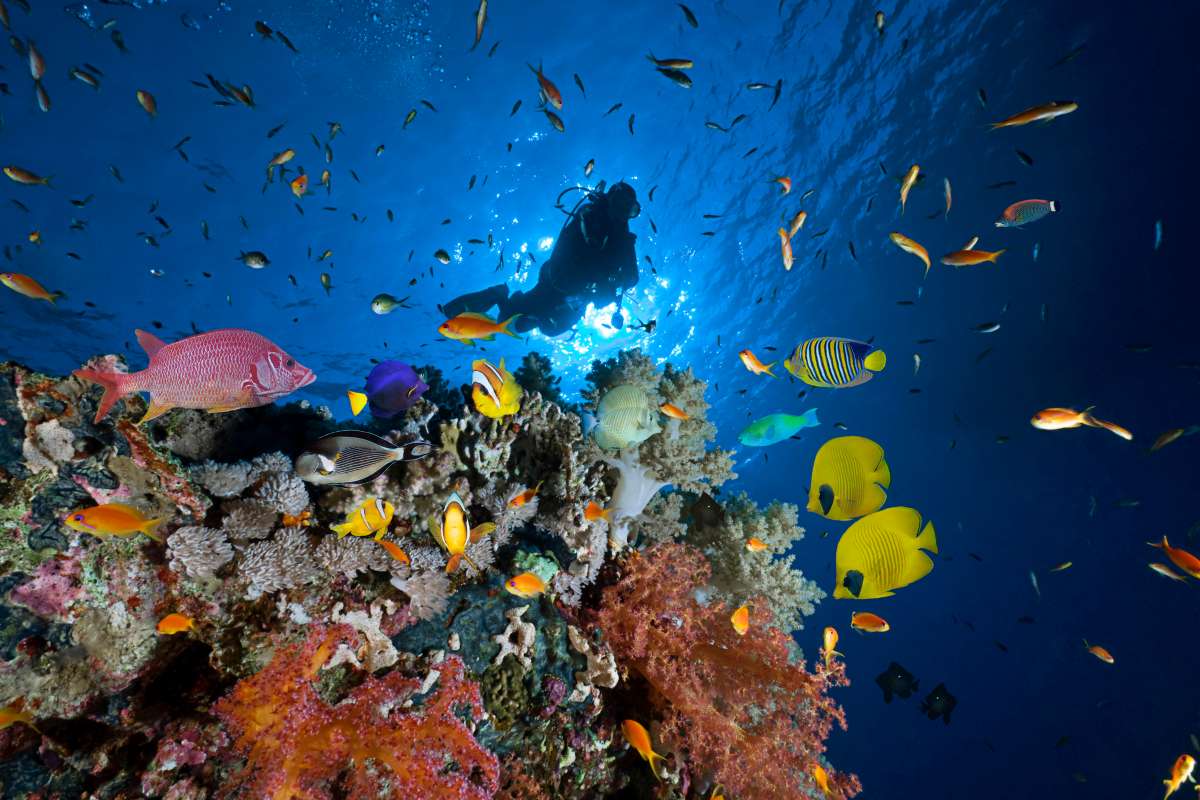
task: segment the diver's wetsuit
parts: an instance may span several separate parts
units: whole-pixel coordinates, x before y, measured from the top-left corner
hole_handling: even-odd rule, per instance
[[[590,301],[601,306],[620,299],[624,291],[636,285],[639,278],[635,248],[636,236],[629,231],[628,220],[624,206],[617,208],[608,194],[593,194],[590,199],[564,226],[549,259],[542,265],[537,284],[531,290],[508,295],[507,285],[502,284],[456,298],[443,306],[445,315],[453,318],[464,311],[487,312],[495,305],[499,306],[498,319],[503,320],[515,314],[521,315],[513,324],[513,329],[521,334],[538,327],[545,336],[556,336],[568,330],[580,319]],[[616,184],[610,192],[622,185],[633,198],[633,190],[624,184]],[[636,199],[627,201],[636,208]]]

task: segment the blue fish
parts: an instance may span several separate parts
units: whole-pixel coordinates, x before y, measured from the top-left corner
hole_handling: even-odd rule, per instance
[[[800,415],[793,415],[781,413],[772,414],[755,421],[745,428],[739,435],[739,440],[743,445],[759,447],[768,446],[790,438],[803,429],[818,426],[817,409],[811,409]]]
[[[399,361],[387,360],[380,363],[373,368],[367,379],[364,392],[348,392],[354,414],[359,413],[364,405],[369,404],[372,416],[381,419],[391,418],[404,413],[416,403],[429,387],[420,377],[412,366]]]

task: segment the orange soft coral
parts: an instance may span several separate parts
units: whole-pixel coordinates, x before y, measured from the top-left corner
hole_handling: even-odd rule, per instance
[[[650,698],[658,717],[654,738],[674,748],[695,776],[705,775],[724,785],[728,797],[794,798],[813,794],[811,771],[834,724],[845,726],[844,714],[828,695],[829,687],[847,683],[840,662],[812,673],[790,659],[789,636],[771,626],[766,602],[754,603],[749,630],[740,637],[729,622],[730,609],[719,603],[700,604],[694,593],[707,584],[711,567],[702,553],[688,545],[667,543],[633,554],[624,563],[621,581],[605,589],[596,621],[622,664],[638,672],[653,690]],[[855,776],[829,772],[833,797],[849,798],[861,789]]]
[[[462,660],[452,656],[436,666],[439,675],[434,692],[419,697],[421,682],[394,671],[381,678],[370,677],[333,707],[320,698],[311,682],[340,642],[353,642],[353,632],[343,627],[313,633],[305,644],[280,650],[264,670],[238,683],[212,710],[235,733],[234,751],[247,757],[245,767],[227,781],[223,796],[288,800],[311,800],[341,796],[360,798],[447,798],[481,800],[492,797],[498,786],[498,764],[494,756],[479,745],[455,713],[465,709],[474,721],[483,716],[478,686],[465,678]],[[401,706],[411,699],[418,705],[401,711]]]

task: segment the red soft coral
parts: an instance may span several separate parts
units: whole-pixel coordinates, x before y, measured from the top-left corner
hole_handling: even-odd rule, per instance
[[[845,728],[845,715],[827,694],[829,687],[846,684],[843,665],[836,663],[828,670],[819,664],[814,674],[790,659],[789,636],[771,626],[767,603],[753,603],[750,630],[738,637],[729,619],[732,610],[719,603],[700,604],[695,593],[709,582],[710,564],[698,549],[669,542],[629,556],[619,582],[605,589],[596,621],[622,664],[638,672],[653,689],[651,699],[660,717],[655,737],[676,749],[695,774],[708,774],[733,797],[793,798],[816,793],[810,774],[835,723]],[[861,790],[854,775],[829,773],[834,797],[849,798]]]
[[[412,798],[486,800],[498,789],[498,766],[496,758],[476,742],[455,711],[466,710],[476,722],[483,716],[478,685],[466,679],[463,661],[453,656],[438,664],[436,690],[418,699],[421,682],[394,671],[381,678],[369,677],[338,704],[330,707],[317,693],[311,682],[339,643],[353,641],[353,631],[341,627],[313,633],[305,644],[280,650],[264,670],[242,681],[213,710],[236,735],[235,751],[246,754],[246,768],[229,779],[224,796],[306,800],[331,797],[336,786],[339,795],[360,798]],[[419,701],[419,708],[400,709],[410,698]]]

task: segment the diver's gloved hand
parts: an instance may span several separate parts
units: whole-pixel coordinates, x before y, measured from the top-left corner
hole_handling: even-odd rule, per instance
[[[621,329],[624,324],[624,318],[621,311],[617,309],[613,314],[610,321],[611,326],[617,329]]]

